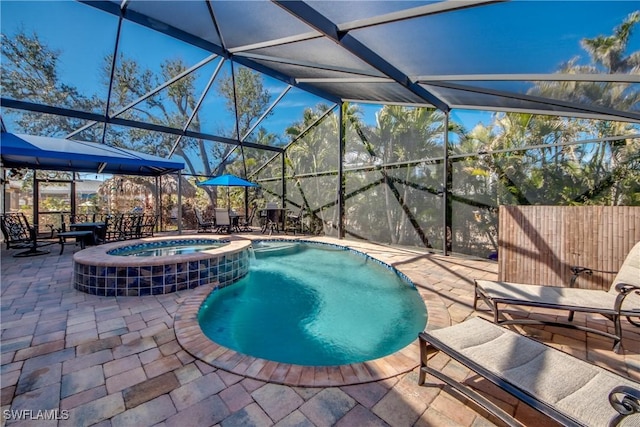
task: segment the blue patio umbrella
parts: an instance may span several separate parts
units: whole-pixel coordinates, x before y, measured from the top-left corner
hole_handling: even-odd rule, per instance
[[[206,186],[204,185],[213,186],[229,186],[252,187],[257,187],[258,184],[248,181],[234,175],[226,174],[215,177],[210,178],[204,181],[198,183],[199,186]]]
[[[199,186],[226,186],[227,190],[228,208],[230,208],[229,188],[234,186],[239,187],[258,187],[258,184],[251,182],[231,174],[225,174],[219,176],[210,178],[197,184]]]

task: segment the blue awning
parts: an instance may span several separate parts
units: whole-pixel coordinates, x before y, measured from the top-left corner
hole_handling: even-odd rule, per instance
[[[132,175],[156,176],[181,171],[184,167],[184,163],[165,159],[160,157],[134,151],[91,142],[2,132],[0,136],[0,155],[3,166],[9,168],[13,167],[65,171],[102,173]]]

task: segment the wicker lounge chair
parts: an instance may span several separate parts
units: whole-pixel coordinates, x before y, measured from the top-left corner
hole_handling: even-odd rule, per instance
[[[616,425],[633,426],[640,425],[640,384],[527,337],[477,317],[456,325],[437,330],[419,334],[420,354],[421,359],[418,383],[424,385],[427,373],[443,381],[512,427],[522,425],[489,399],[474,389],[428,366],[428,356],[435,351],[441,351],[520,400],[564,426],[612,426]]]
[[[626,316],[634,325],[639,326],[635,319],[640,317],[640,241],[630,251],[612,283],[609,291],[576,288],[572,287],[542,286],[507,282],[475,280],[475,290],[474,309],[477,309],[477,303],[480,298],[489,306],[493,313],[495,324],[545,324],[575,328],[614,339],[614,351],[619,352],[622,336],[621,318]],[[517,305],[570,311],[567,321],[552,321],[529,318],[523,319],[501,319],[501,304]],[[604,316],[614,323],[614,333],[591,328],[572,322],[574,312],[596,313]],[[582,267],[573,267],[574,277],[571,281],[572,286],[578,274],[587,273],[592,270]]]

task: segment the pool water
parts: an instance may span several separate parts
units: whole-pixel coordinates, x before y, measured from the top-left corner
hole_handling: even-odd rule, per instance
[[[248,355],[278,362],[316,366],[328,366],[363,362],[392,354],[411,343],[425,327],[427,317],[426,308],[417,290],[393,270],[362,254],[328,245],[302,243],[294,245],[256,245],[256,258],[252,259],[249,274],[234,284],[214,291],[205,301],[199,313],[199,321],[204,334],[218,344]]]
[[[185,241],[171,241],[147,243],[127,246],[106,252],[110,255],[144,257],[163,256],[189,254],[211,249],[218,248],[227,244],[229,242],[212,240],[189,240]]]

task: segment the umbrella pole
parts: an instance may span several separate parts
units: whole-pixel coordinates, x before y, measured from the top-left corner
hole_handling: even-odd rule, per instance
[[[248,210],[248,187],[244,187],[244,211],[245,219],[248,218],[249,213]]]

